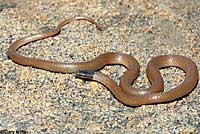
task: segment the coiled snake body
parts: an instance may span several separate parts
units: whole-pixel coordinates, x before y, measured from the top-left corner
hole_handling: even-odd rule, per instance
[[[7,53],[10,58],[15,62],[22,65],[34,67],[46,70],[55,72],[68,73],[75,73],[79,77],[97,81],[106,86],[119,101],[124,104],[130,106],[138,106],[146,104],[151,104],[167,102],[180,98],[186,95],[193,90],[196,85],[198,81],[198,71],[196,66],[194,62],[190,59],[186,57],[178,55],[163,55],[152,58],[147,67],[147,75],[152,85],[149,88],[142,90],[131,87],[132,82],[136,79],[139,73],[139,65],[136,59],[129,55],[120,53],[112,52],[105,53],[101,55],[90,61],[74,63],[66,63],[56,62],[45,60],[26,57],[21,55],[16,52],[20,47],[32,42],[53,36],[57,35],[65,25],[73,21],[78,20],[85,20],[90,22],[97,26],[97,28],[101,30],[101,28],[93,19],[84,17],[76,17],[74,18],[68,19],[62,22],[52,31],[22,38],[14,42],[9,48]],[[177,67],[181,69],[185,72],[185,79],[181,84],[174,88],[170,90],[164,92],[164,83],[161,75],[159,69],[170,66]],[[121,77],[120,80],[120,84],[118,85],[110,78],[99,71],[96,71],[102,68],[106,65],[110,65],[115,64],[123,65],[127,69]]]

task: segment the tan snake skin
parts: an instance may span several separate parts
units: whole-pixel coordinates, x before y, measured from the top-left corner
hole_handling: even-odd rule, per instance
[[[175,100],[182,97],[186,95],[194,89],[198,81],[198,71],[196,66],[194,62],[190,59],[186,57],[177,55],[163,55],[152,58],[147,67],[147,75],[150,81],[151,85],[149,88],[141,90],[131,87],[132,82],[136,79],[139,73],[139,65],[136,59],[129,55],[120,53],[112,52],[105,53],[101,55],[90,61],[85,62],[71,63],[66,63],[56,62],[45,60],[26,57],[21,55],[16,52],[21,47],[35,41],[54,36],[59,34],[62,28],[67,24],[73,21],[80,20],[85,20],[90,22],[97,26],[98,30],[103,30],[93,19],[85,17],[75,17],[63,21],[52,31],[40,34],[25,37],[20,39],[16,41],[9,47],[7,55],[16,63],[26,66],[29,66],[46,70],[54,72],[67,73],[75,73],[79,77],[97,81],[107,87],[118,100],[122,103],[129,106],[138,106],[146,104],[151,104],[167,102]],[[176,87],[164,92],[164,83],[161,75],[159,69],[171,66],[181,68],[185,73],[185,79],[181,84]],[[110,65],[115,64],[123,65],[127,70],[120,79],[120,84],[118,85],[111,79],[107,76],[96,70],[102,69],[105,65]]]

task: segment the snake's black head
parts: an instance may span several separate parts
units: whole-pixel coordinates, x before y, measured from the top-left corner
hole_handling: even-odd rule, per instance
[[[93,80],[93,79],[95,72],[96,71],[88,70],[80,70],[76,72],[76,77],[83,79],[92,80]]]

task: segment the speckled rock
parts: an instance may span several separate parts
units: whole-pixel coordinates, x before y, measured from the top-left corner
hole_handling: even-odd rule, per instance
[[[99,83],[84,81],[74,77],[72,74],[63,74],[50,72],[34,68],[21,66],[15,63],[7,57],[6,53],[11,43],[18,39],[28,35],[49,31],[55,27],[60,21],[73,16],[88,16],[93,18],[104,27],[104,31],[99,31],[91,24],[83,21],[79,22],[74,22],[64,27],[61,33],[57,36],[40,41],[35,42],[21,48],[17,51],[26,56],[63,62],[69,62],[86,61],[106,52],[122,52],[134,56],[139,62],[141,66],[141,74],[133,84],[134,87],[142,88],[146,88],[150,85],[145,73],[146,66],[151,57],[166,54],[175,54],[184,55],[195,61],[200,71],[200,0],[170,0],[172,1],[154,0],[123,0],[105,1],[87,0],[74,2],[74,0],[39,0],[35,1],[27,0],[0,0],[0,101],[0,133],[62,133],[66,134],[71,133],[116,133],[200,133],[200,87],[199,83],[193,92],[181,99],[166,104],[146,105],[139,107],[127,107],[117,101],[108,90]],[[179,69],[173,67],[160,70],[164,78],[166,90],[169,90],[182,82],[184,78],[184,72]],[[117,82],[125,70],[125,68],[120,66],[106,66],[102,71]]]

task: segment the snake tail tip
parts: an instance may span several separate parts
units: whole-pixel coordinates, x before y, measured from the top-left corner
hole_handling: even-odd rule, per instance
[[[93,80],[93,79],[95,72],[96,71],[88,70],[80,70],[76,72],[76,77],[83,79],[86,79]]]
[[[101,31],[105,30],[104,29],[104,26],[103,28],[100,24],[99,26],[96,27]]]

